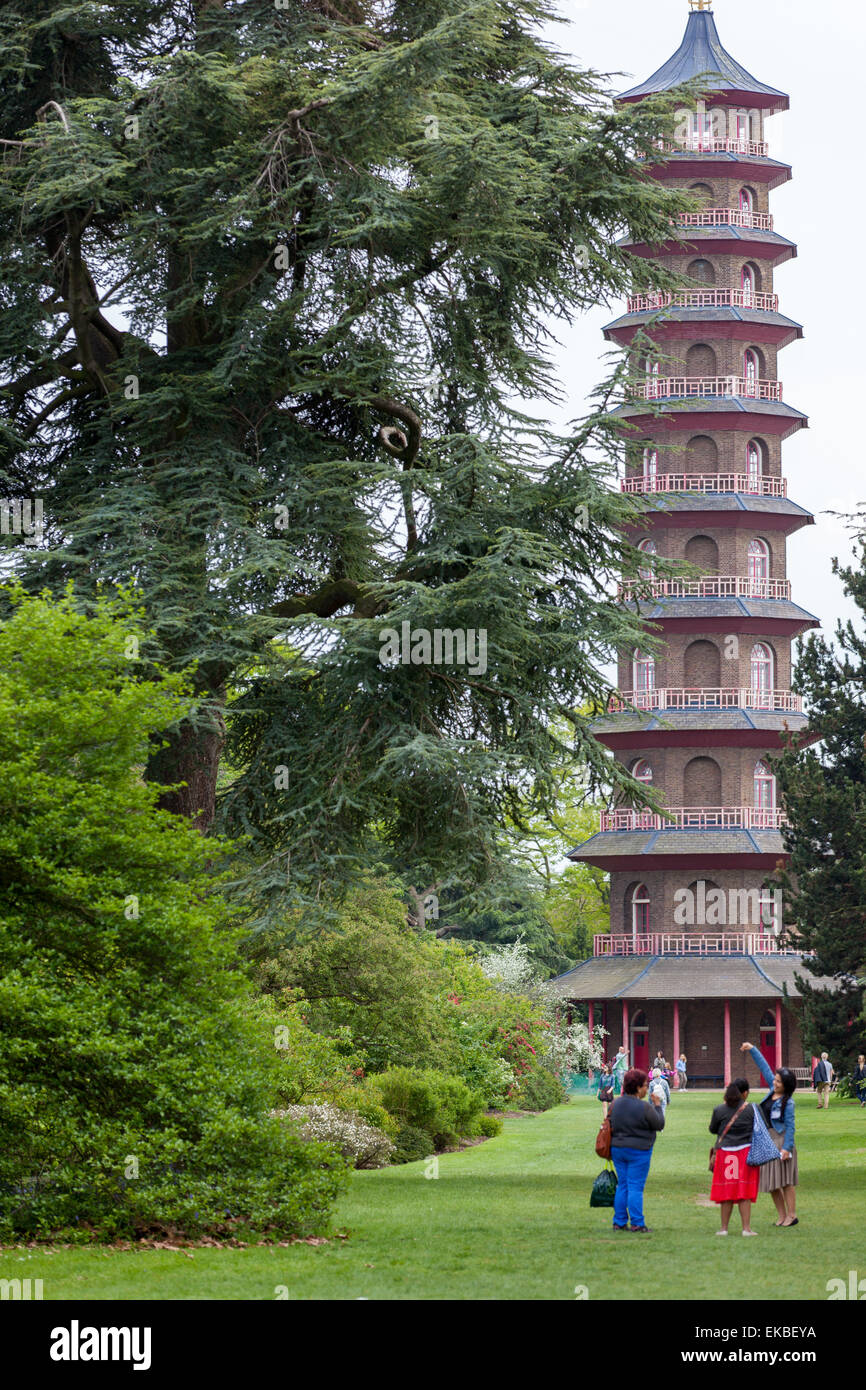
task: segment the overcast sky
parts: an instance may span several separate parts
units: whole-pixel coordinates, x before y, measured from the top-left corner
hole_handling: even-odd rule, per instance
[[[771,117],[767,126],[770,155],[792,165],[793,179],[770,194],[776,231],[797,243],[798,256],[777,269],[775,287],[780,296],[780,311],[804,325],[804,339],[785,348],[779,359],[785,401],[808,414],[809,428],[795,433],[782,447],[790,497],[814,513],[816,524],[795,534],[789,541],[788,564],[793,600],[819,617],[828,636],[837,618],[853,612],[830,568],[832,556],[849,557],[853,548],[843,523],[826,512],[851,512],[866,499],[866,450],[860,439],[859,411],[866,405],[866,380],[857,343],[862,339],[866,314],[866,277],[861,266],[866,122],[866,10],[848,0],[828,6],[796,0],[716,0],[714,15],[722,45],[756,78],[790,94],[791,110]],[[649,77],[680,45],[689,13],[687,0],[559,0],[564,23],[551,27],[547,36],[581,66],[624,75],[611,85],[619,92]],[[570,401],[562,419],[584,414],[587,393],[602,375],[598,358],[606,348],[600,329],[615,315],[603,308],[587,314],[568,336],[560,359]]]

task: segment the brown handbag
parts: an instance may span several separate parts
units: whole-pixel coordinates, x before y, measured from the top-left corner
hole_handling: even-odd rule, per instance
[[[749,1102],[744,1102],[728,1123],[716,1141],[711,1147],[709,1153],[709,1171],[712,1175],[714,1171],[716,1153],[722,1141],[735,1121]]]
[[[610,1114],[605,1118],[598,1132],[595,1143],[596,1154],[600,1157],[607,1160],[611,1160],[611,1127]]]

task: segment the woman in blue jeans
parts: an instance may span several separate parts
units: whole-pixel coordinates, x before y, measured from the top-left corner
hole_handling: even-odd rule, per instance
[[[640,1069],[629,1069],[623,1079],[623,1093],[612,1105],[609,1116],[611,1123],[611,1156],[617,1175],[613,1222],[614,1231],[630,1230],[645,1233],[649,1231],[644,1219],[643,1194],[651,1162],[653,1147],[657,1133],[664,1128],[665,1120],[660,1096],[653,1095],[651,1104],[647,1102],[648,1076]]]

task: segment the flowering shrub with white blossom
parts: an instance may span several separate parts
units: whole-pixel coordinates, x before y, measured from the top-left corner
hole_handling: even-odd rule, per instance
[[[389,1164],[395,1145],[385,1133],[364,1121],[357,1113],[340,1109],[328,1104],[293,1105],[273,1113],[279,1117],[297,1123],[297,1134],[303,1139],[332,1143],[357,1169],[381,1168]]]
[[[528,948],[521,938],[490,952],[479,960],[480,967],[494,985],[504,993],[523,996],[533,1001],[547,1023],[541,1049],[545,1064],[557,1075],[600,1067],[603,1057],[603,1028],[595,1027],[591,1035],[587,1024],[578,1020],[567,1024],[556,1012],[561,1009],[561,1001],[554,993],[549,982],[541,981],[530,958]]]

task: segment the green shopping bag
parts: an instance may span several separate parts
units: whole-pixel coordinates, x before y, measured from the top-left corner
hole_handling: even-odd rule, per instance
[[[610,1161],[594,1180],[590,1200],[590,1207],[614,1207],[615,1193],[617,1185],[617,1175]]]

